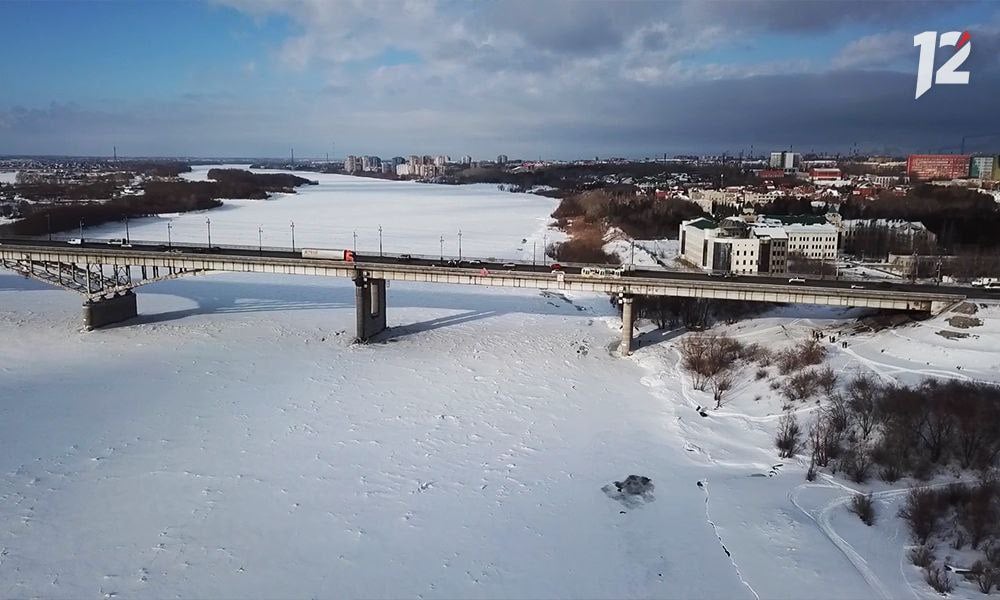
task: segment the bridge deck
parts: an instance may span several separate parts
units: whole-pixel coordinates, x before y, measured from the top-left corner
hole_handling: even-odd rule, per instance
[[[373,279],[483,286],[545,289],[630,295],[675,296],[770,302],[822,304],[838,306],[928,311],[960,301],[967,296],[955,288],[940,289],[934,286],[895,285],[875,289],[852,286],[847,282],[814,280],[797,284],[774,278],[715,279],[699,273],[660,271],[644,271],[619,277],[591,277],[572,272],[552,273],[522,265],[508,270],[497,264],[487,265],[488,274],[483,274],[481,266],[452,266],[428,264],[412,264],[411,260],[360,256],[358,262],[303,258],[291,250],[254,251],[238,247],[218,248],[210,254],[205,248],[177,247],[166,253],[162,247],[96,247],[55,242],[7,243],[0,241],[0,259],[10,262],[27,261],[83,265],[87,264],[126,265],[133,268],[154,267],[171,272],[219,271],[265,273],[353,278],[360,272]],[[134,282],[121,288],[129,289],[139,282]]]

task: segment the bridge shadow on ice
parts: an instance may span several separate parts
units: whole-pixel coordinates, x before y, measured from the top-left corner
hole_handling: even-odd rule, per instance
[[[325,279],[319,284],[308,282],[300,284],[260,283],[192,278],[159,283],[138,289],[140,315],[136,318],[110,327],[115,327],[176,321],[193,315],[262,313],[334,310],[349,311],[352,318],[355,308],[355,287],[345,281],[330,286]],[[499,293],[488,288],[466,288],[456,292],[456,286],[439,285],[431,289],[418,289],[397,283],[388,290],[388,316],[391,328],[377,338],[382,341],[507,314],[525,314],[581,317],[581,308],[567,300],[532,294]],[[158,304],[142,297],[155,294],[180,297],[195,303],[194,307],[156,312],[149,304]],[[398,311],[405,309],[435,309],[461,312],[416,322],[399,322]]]

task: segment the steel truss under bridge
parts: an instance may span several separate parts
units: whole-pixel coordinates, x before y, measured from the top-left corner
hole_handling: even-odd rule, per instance
[[[124,265],[120,264],[87,263],[82,265],[75,263],[31,260],[30,256],[20,259],[8,259],[0,260],[0,266],[5,268],[82,294],[92,301],[114,296],[131,290],[139,286],[197,273],[198,269],[183,269]]]

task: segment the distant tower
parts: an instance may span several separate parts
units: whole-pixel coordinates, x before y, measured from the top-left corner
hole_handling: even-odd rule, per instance
[[[291,148],[291,164],[293,165],[295,164],[294,153],[294,148]]]
[[[114,163],[115,161],[117,164],[117,149],[115,145],[113,148]]]

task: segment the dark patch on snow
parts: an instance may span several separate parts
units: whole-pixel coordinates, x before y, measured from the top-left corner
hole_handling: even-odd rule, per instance
[[[656,500],[653,495],[654,485],[651,479],[644,476],[630,475],[622,481],[616,481],[602,487],[602,491],[611,498],[621,503],[627,508],[635,508]]]

